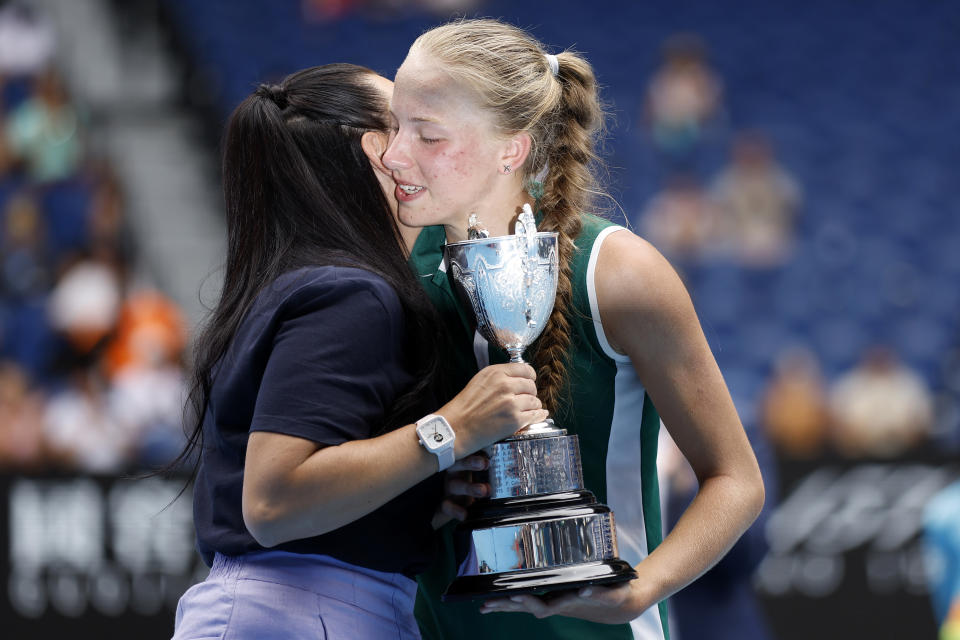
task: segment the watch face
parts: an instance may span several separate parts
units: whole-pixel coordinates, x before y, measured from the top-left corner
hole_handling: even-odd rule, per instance
[[[424,424],[419,430],[422,439],[428,447],[435,448],[449,441],[453,438],[453,432],[450,426],[442,419],[437,417]]]

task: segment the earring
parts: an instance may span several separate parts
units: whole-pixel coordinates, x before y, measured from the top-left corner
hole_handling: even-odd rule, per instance
[[[504,167],[504,172],[505,174],[509,174],[511,171],[511,165],[509,164],[505,164]]]

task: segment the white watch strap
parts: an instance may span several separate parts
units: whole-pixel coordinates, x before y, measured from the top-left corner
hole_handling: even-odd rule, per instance
[[[436,453],[439,466],[439,471],[443,471],[452,466],[456,461],[454,449],[455,448],[451,447],[447,449]]]

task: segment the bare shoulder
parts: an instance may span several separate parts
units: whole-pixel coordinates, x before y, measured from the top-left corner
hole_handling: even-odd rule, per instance
[[[697,361],[698,368],[709,360],[709,351],[691,300],[679,276],[663,255],[648,242],[627,231],[619,231],[610,235],[601,246],[595,277],[598,305],[602,324],[608,341],[617,352],[628,355],[642,378],[649,377],[653,371],[663,371],[664,363],[671,362],[678,366],[684,359],[688,362]]]
[[[610,234],[601,245],[596,267],[595,282],[601,314],[628,311],[643,313],[663,313],[676,304],[689,305],[689,299],[685,287],[674,269],[662,254],[650,243],[626,229]]]

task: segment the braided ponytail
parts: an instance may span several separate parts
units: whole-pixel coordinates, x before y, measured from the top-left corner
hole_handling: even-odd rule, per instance
[[[590,206],[591,194],[595,192],[592,165],[597,162],[595,142],[602,125],[603,115],[597,95],[596,81],[590,65],[581,57],[571,51],[557,55],[558,67],[557,79],[562,89],[560,101],[552,115],[551,135],[540,145],[549,169],[543,181],[539,207],[545,213],[540,230],[557,232],[559,265],[557,298],[553,310],[538,344],[533,364],[538,373],[538,389],[541,401],[554,413],[566,382],[566,368],[571,338],[571,318],[573,302],[572,263],[576,239],[582,228],[580,214]]]

